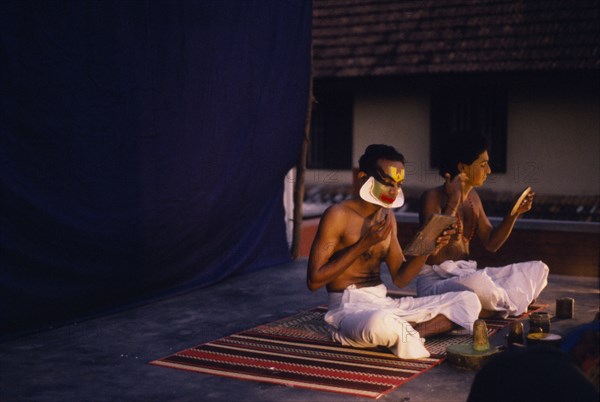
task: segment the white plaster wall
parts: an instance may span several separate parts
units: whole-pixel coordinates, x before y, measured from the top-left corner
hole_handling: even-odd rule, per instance
[[[354,132],[353,155],[354,166],[358,166],[358,160],[368,145],[374,143],[381,143],[391,145],[404,155],[406,160],[406,177],[405,184],[414,187],[428,187],[436,185],[441,181],[434,170],[429,169],[429,99],[426,93],[399,93],[394,95],[388,95],[380,97],[371,95],[357,96],[355,102]]]
[[[354,130],[352,159],[354,167],[358,167],[358,161],[367,146],[374,143],[380,143],[392,145],[406,157],[406,184],[415,187],[428,187],[436,185],[440,182],[436,172],[428,168],[429,158],[429,99],[426,93],[402,93],[364,94],[359,93],[355,94],[353,130]],[[326,182],[348,184],[352,184],[352,175],[350,171],[308,170],[305,180],[306,184],[322,184]]]
[[[542,94],[538,88],[514,87],[508,89],[507,160],[507,172],[503,174],[491,174],[485,187],[492,190],[517,192],[526,186],[532,186],[538,194],[600,195],[600,103],[598,97],[575,90],[570,91],[546,89]],[[426,188],[441,184],[441,180],[436,171],[429,168],[429,99],[426,93],[413,92],[409,93],[384,91],[384,93],[355,94],[354,115],[353,164],[358,166],[358,159],[368,144],[374,143],[386,143],[394,146],[405,155],[407,162],[406,186]],[[305,179],[307,184],[352,184],[351,171],[323,171],[309,170]]]
[[[508,113],[508,127],[507,173],[503,175],[492,175],[488,180],[489,187],[498,190],[516,190],[531,185],[538,194],[600,195],[600,105],[598,97],[572,92],[550,92],[533,94],[525,88],[514,88],[509,92]]]
[[[307,169],[305,173],[305,185],[351,185],[353,180],[352,176],[352,172],[349,170],[333,170],[311,169]]]

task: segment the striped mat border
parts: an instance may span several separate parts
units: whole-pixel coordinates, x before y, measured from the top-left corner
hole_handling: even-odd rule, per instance
[[[154,365],[244,380],[250,380],[372,398],[378,398],[441,363],[445,358],[445,349],[452,344],[471,342],[472,337],[468,335],[443,335],[430,338],[425,345],[433,356],[425,359],[407,360],[398,358],[385,349],[361,349],[343,346],[331,340],[323,318],[327,310],[324,305],[292,316],[196,346],[149,363]],[[504,320],[487,320],[490,336],[521,316]]]

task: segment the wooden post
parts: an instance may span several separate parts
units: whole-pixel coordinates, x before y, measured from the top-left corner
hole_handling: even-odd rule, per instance
[[[294,184],[294,194],[293,233],[291,249],[291,256],[294,260],[298,257],[301,239],[302,220],[303,218],[302,206],[304,197],[304,179],[306,168],[306,163],[310,138],[311,117],[313,101],[313,80],[311,74],[307,111],[305,125],[304,139],[302,145],[300,157],[296,166],[296,178]]]

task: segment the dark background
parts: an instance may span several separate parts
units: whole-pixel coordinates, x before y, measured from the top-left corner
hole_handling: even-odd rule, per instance
[[[59,323],[222,280],[229,276],[289,261],[282,201],[284,175],[298,161],[304,130],[310,78],[311,1],[154,1],[1,1],[0,6],[0,295],[0,332],[5,333]]]

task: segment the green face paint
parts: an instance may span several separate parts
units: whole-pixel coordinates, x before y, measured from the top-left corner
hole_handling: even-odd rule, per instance
[[[378,199],[387,204],[392,204],[395,200],[397,196],[390,195],[390,186],[385,185],[378,181],[375,181],[372,191],[374,196]]]
[[[405,168],[396,166],[390,166],[390,163],[385,163],[383,170],[380,164],[375,169],[364,172],[370,177],[361,188],[360,193],[361,198],[366,201],[387,208],[398,208],[404,204],[404,197],[402,192],[401,185],[405,177]]]
[[[395,166],[389,166],[385,171],[378,168],[375,172],[376,174],[372,176],[379,182],[384,185],[388,186],[392,186],[401,184],[404,180],[404,176],[405,170],[403,169],[398,170]]]
[[[401,187],[398,187],[394,193],[390,194],[390,186],[387,186],[381,183],[372,176],[362,185],[359,194],[362,199],[370,203],[381,206],[385,208],[396,208],[401,207],[404,203],[404,198]]]
[[[390,166],[384,171],[379,170],[377,171],[379,178],[375,182],[372,191],[374,196],[386,204],[391,204],[395,201],[397,193],[393,195],[390,190],[393,186],[398,188],[404,179],[404,174],[405,170],[403,169],[398,170],[395,166]]]

